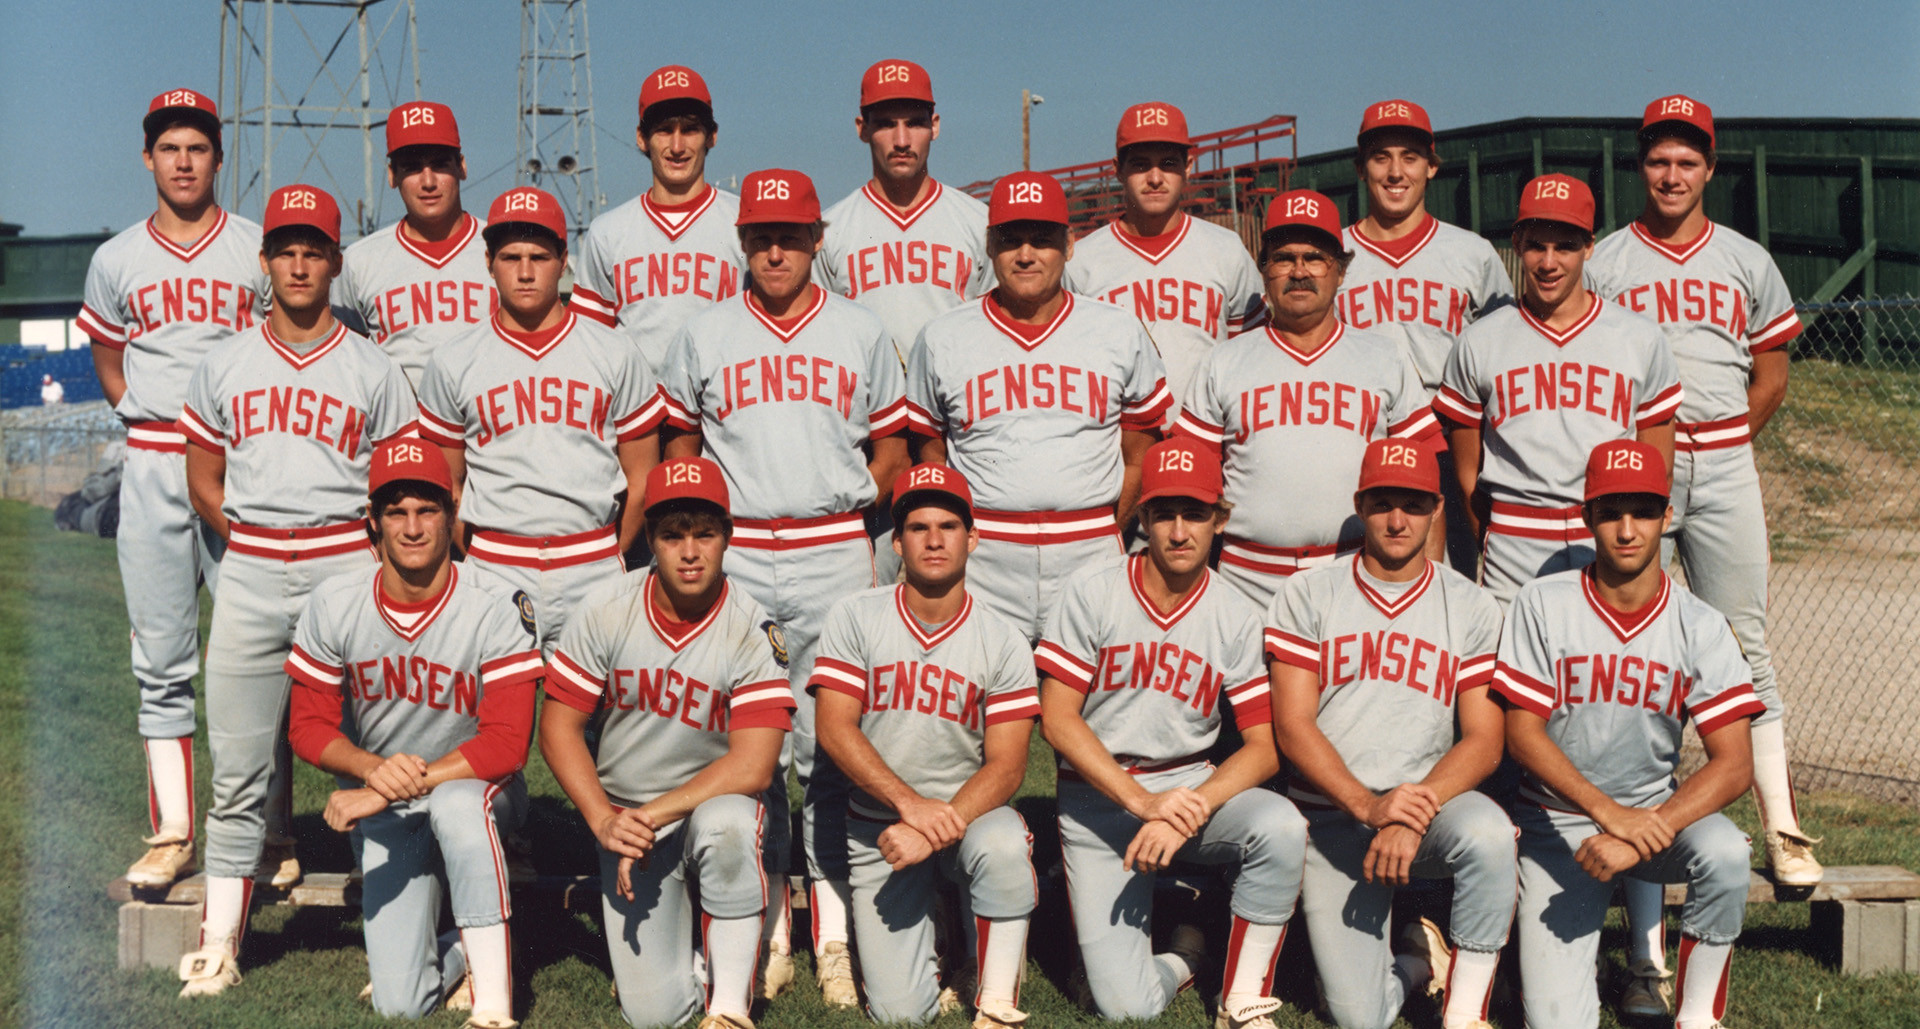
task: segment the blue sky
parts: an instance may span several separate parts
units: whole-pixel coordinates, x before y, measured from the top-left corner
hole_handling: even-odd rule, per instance
[[[1036,168],[1098,159],[1110,152],[1114,122],[1129,103],[1158,98],[1183,106],[1195,131],[1231,127],[1279,112],[1298,116],[1301,155],[1348,146],[1365,103],[1402,95],[1426,104],[1438,129],[1523,116],[1631,116],[1655,95],[1687,91],[1726,116],[1920,117],[1920,6],[1911,0],[1777,4],[1613,2],[1289,4],[1113,1],[1096,4],[707,3],[671,5],[596,0],[589,10],[602,192],[616,204],[641,188],[645,170],[632,142],[635,97],[642,76],[663,63],[686,63],[701,71],[713,88],[721,136],[709,173],[720,180],[766,166],[796,167],[812,175],[829,204],[865,179],[867,156],[852,132],[859,73],[876,59],[905,56],[929,67],[944,123],[932,157],[935,175],[955,185],[1018,167],[1020,89],[1046,97],[1032,117]],[[180,85],[215,89],[220,3],[93,1],[17,8],[0,43],[0,156],[0,217],[41,235],[124,227],[152,210],[152,189],[139,162],[139,118],[153,93]],[[481,207],[511,182],[520,5],[509,0],[418,0],[423,95],[452,103],[460,119],[470,166],[469,207]],[[400,208],[387,191],[380,209],[389,220]],[[346,178],[358,182],[356,144]]]

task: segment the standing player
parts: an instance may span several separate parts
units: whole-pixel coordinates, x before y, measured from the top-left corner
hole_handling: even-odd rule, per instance
[[[401,367],[417,390],[434,350],[492,315],[499,301],[482,246],[473,245],[486,224],[463,210],[460,187],[467,175],[457,124],[449,106],[418,100],[391,109],[386,124],[389,184],[399,192],[407,214],[395,224],[357,242],[346,250],[342,275],[336,289],[342,303],[358,313],[371,336]]]
[[[1220,558],[1220,574],[1260,604],[1268,602],[1295,571],[1327,564],[1360,546],[1364,531],[1353,511],[1351,486],[1369,441],[1388,436],[1426,439],[1439,431],[1425,393],[1390,339],[1342,325],[1333,307],[1350,254],[1342,249],[1337,211],[1326,196],[1299,189],[1274,198],[1268,208],[1260,252],[1270,322],[1211,351],[1190,387],[1175,431],[1202,441],[1224,465],[1226,497],[1241,519],[1225,537]]]
[[[1520,832],[1520,960],[1528,1024],[1592,1028],[1599,1020],[1591,978],[1613,878],[1626,875],[1657,883],[1688,883],[1680,956],[1676,1029],[1717,1029],[1723,1016],[1732,945],[1743,925],[1749,878],[1750,841],[1720,810],[1747,790],[1752,778],[1749,720],[1764,711],[1748,681],[1750,670],[1723,615],[1668,579],[1660,565],[1661,537],[1670,519],[1666,457],[1654,447],[1633,441],[1610,441],[1595,448],[1587,465],[1582,517],[1594,536],[1595,563],[1542,578],[1522,588],[1512,606],[1500,646],[1493,688],[1506,705],[1506,745],[1528,776],[1511,810]],[[1682,731],[1688,720],[1698,730],[1708,762],[1675,788]]]
[[[599,843],[603,911],[616,990],[626,1021],[640,1029],[681,1024],[704,1010],[700,1029],[750,1029],[751,992],[769,891],[760,855],[768,817],[763,797],[775,775],[794,703],[773,623],[747,591],[736,589],[722,570],[734,529],[722,470],[706,458],[679,458],[658,464],[648,476],[646,523],[655,566],[602,587],[575,613],[552,656],[540,728],[541,752]],[[697,885],[707,975],[705,990],[694,964],[689,888]],[[589,722],[602,717],[596,753],[586,742]]]
[[[928,1022],[945,1007],[938,978],[933,911],[939,877],[961,884],[974,917],[968,932],[978,964],[975,1029],[1018,1026],[1028,1017],[1017,1008],[1030,916],[1037,901],[1029,831],[1009,801],[1025,776],[1031,727],[1038,714],[1031,650],[1014,626],[987,609],[977,610],[966,586],[967,559],[978,543],[968,486],[959,473],[936,464],[904,471],[893,486],[894,546],[903,558],[904,582],[843,598],[830,611],[807,688],[815,697],[820,745],[855,785],[848,812],[855,931],[869,1011],[878,1022]]]
[[[1474,533],[1484,541],[1479,580],[1505,607],[1525,582],[1593,560],[1592,539],[1582,520],[1580,488],[1584,456],[1603,441],[1637,438],[1672,458],[1673,416],[1683,397],[1670,346],[1656,324],[1587,290],[1582,271],[1592,252],[1593,196],[1585,182],[1554,173],[1533,179],[1523,188],[1512,236],[1526,274],[1520,303],[1491,313],[1468,328],[1450,356],[1434,409],[1446,423],[1456,474]]]
[[[291,758],[285,731],[289,693],[286,664],[296,622],[311,591],[333,575],[364,569],[370,562],[365,505],[372,452],[377,443],[414,431],[416,406],[404,374],[377,346],[333,319],[329,288],[340,269],[339,210],[331,195],[309,185],[278,188],[268,198],[260,266],[270,276],[273,302],[267,320],[214,346],[194,371],[178,423],[188,438],[186,475],[195,511],[228,545],[212,617],[206,673],[209,744],[213,761],[213,804],[207,816],[206,889],[199,952],[182,961],[183,997],[216,994],[239,982],[237,960],[258,865],[268,844],[291,850],[291,837],[270,837],[269,811],[273,830],[290,823],[287,794],[268,780],[285,780]]]
[[[146,756],[151,835],[144,840],[149,849],[126,873],[135,886],[163,886],[192,871],[195,863],[192,743],[196,722],[192,681],[199,665],[199,587],[215,588],[220,546],[190,504],[185,469],[186,438],[175,425],[194,367],[215,342],[256,324],[265,290],[258,259],[260,228],[219,208],[213,197],[222,154],[220,125],[212,100],[187,88],[154,96],[143,122],[143,161],[152,175],[158,202],[154,215],[103,243],[89,264],[79,324],[92,340],[92,358],[105,397],[129,429],[116,543],[132,635],[131,663],[138,690],[138,730]]]
[[[435,351],[421,385],[419,405],[422,436],[442,448],[453,475],[472,560],[522,589],[535,610],[542,650],[550,653],[574,606],[596,585],[624,574],[620,556],[639,533],[645,477],[659,459],[658,427],[665,414],[656,382],[640,354],[613,330],[579,317],[560,300],[559,281],[566,264],[565,221],[556,198],[533,187],[515,187],[493,202],[484,234],[487,262],[501,297],[500,309],[485,325],[469,329]]]
[[[707,86],[697,73],[682,66],[667,66],[650,73],[640,90],[636,141],[651,165],[651,187],[634,199],[597,217],[581,241],[571,305],[580,313],[609,326],[618,326],[636,343],[657,376],[676,332],[692,313],[739,294],[746,263],[734,226],[740,199],[709,184],[703,176],[707,154],[717,144],[717,127]]]
[[[833,601],[874,585],[874,568],[864,512],[885,497],[896,474],[908,465],[902,367],[882,321],[865,308],[810,281],[822,237],[819,205],[811,179],[795,171],[772,169],[747,176],[737,226],[751,274],[746,295],[688,318],[669,351],[662,383],[670,425],[669,456],[707,455],[720,466],[735,502],[733,576],[774,617],[797,697],[803,691],[822,624]],[[845,782],[827,765],[816,771],[812,702],[799,704],[791,759],[805,794],[802,832],[815,889],[812,902],[817,968],[828,1004],[847,1007],[858,1003],[847,944],[846,907],[849,892],[844,829]],[[787,949],[787,907],[783,898],[770,925],[769,993],[792,974]],[[784,874],[789,828],[778,816],[769,839],[768,872]],[[784,770],[771,799],[776,814],[786,811]]]
[[[1216,1029],[1274,1029],[1273,968],[1299,893],[1305,825],[1292,803],[1259,785],[1278,772],[1257,608],[1233,589],[1216,588],[1206,565],[1213,537],[1227,518],[1218,463],[1191,441],[1171,439],[1146,451],[1138,515],[1148,548],[1119,566],[1089,569],[1067,583],[1038,651],[1044,735],[1059,754],[1059,825],[1073,921],[1094,1001],[1104,1018],[1157,1018],[1197,973],[1202,956],[1196,931],[1176,930],[1172,952],[1155,955],[1150,944],[1153,875],[1177,860],[1239,865],[1231,900],[1232,920]],[[1224,723],[1223,703],[1230,705],[1243,742],[1217,769],[1205,757]]]
[[[1230,336],[1260,326],[1266,316],[1259,273],[1237,231],[1194,218],[1181,210],[1192,145],[1184,114],[1171,104],[1147,101],[1124,110],[1116,131],[1115,175],[1121,185],[1122,215],[1077,241],[1066,273],[1065,288],[1129,309],[1146,327],[1166,366],[1170,394],[1179,404],[1211,350]]]
[[[1365,526],[1365,547],[1352,560],[1295,575],[1271,604],[1266,632],[1279,746],[1297,771],[1289,790],[1310,825],[1301,899],[1323,992],[1338,1026],[1383,1028],[1393,1023],[1411,992],[1448,990],[1442,1019],[1446,1029],[1491,1029],[1484,1019],[1493,976],[1513,918],[1516,875],[1512,824],[1495,801],[1474,789],[1500,762],[1504,717],[1489,691],[1502,626],[1499,605],[1465,578],[1425,556],[1425,542],[1442,509],[1440,469],[1432,450],[1407,440],[1377,440],[1367,447],[1353,503]],[[1387,936],[1393,888],[1417,879],[1452,879],[1451,952],[1431,921],[1409,927],[1400,958],[1391,958]]]
[[[1354,254],[1337,300],[1340,320],[1352,328],[1373,330],[1399,342],[1430,398],[1439,389],[1446,361],[1464,327],[1497,305],[1511,303],[1512,281],[1491,243],[1473,232],[1440,222],[1425,209],[1425,193],[1440,164],[1427,111],[1411,101],[1395,99],[1370,105],[1362,117],[1354,164],[1367,189],[1368,215],[1347,228],[1345,238]],[[1473,569],[1478,543],[1472,536],[1449,456],[1442,452],[1445,530],[1429,538],[1429,557],[1448,559],[1456,568]]]
[[[436,448],[415,438],[385,443],[374,452],[368,513],[381,563],[374,571],[338,575],[314,591],[300,620],[285,668],[293,683],[289,736],[298,756],[341,780],[324,811],[329,827],[357,835],[372,1005],[383,1016],[423,1017],[466,978],[471,982],[472,1026],[502,1029],[513,1026],[506,870],[500,838],[519,824],[526,812],[525,763],[542,663],[532,623],[522,615],[514,587],[478,567],[457,568],[451,559],[455,512],[449,468]],[[436,939],[443,874],[457,930]],[[418,689],[398,688],[393,676],[408,668]]]
[[[980,547],[971,565],[975,596],[1012,621],[1031,640],[1041,639],[1061,581],[1090,563],[1117,564],[1121,554],[1118,525],[1129,517],[1139,490],[1139,457],[1153,441],[1171,403],[1162,363],[1140,322],[1107,304],[1078,301],[1060,285],[1072,248],[1065,195],[1054,178],[1024,171],[996,181],[990,202],[988,244],[998,285],[983,299],[930,321],[908,359],[908,418],[927,462],[949,464],[966,477],[979,504]]]

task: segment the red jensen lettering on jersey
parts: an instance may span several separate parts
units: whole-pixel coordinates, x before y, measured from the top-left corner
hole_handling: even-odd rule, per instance
[[[1399,683],[1433,698],[1448,706],[1454,703],[1460,659],[1434,643],[1396,631],[1379,631],[1345,634],[1324,642],[1321,647],[1322,689],[1338,687],[1359,679],[1375,682]]]
[[[131,339],[176,322],[212,324],[237,331],[251,327],[256,321],[257,297],[253,290],[224,281],[194,277],[163,280],[147,284],[129,294],[126,307],[134,319],[127,332]]]
[[[1108,291],[1102,298],[1108,302],[1125,308],[1130,300],[1135,316],[1144,322],[1165,323],[1179,322],[1200,328],[1208,334],[1217,336],[1224,309],[1224,294],[1201,283],[1169,277],[1136,281]]]
[[[1115,691],[1122,689],[1151,690],[1163,693],[1205,715],[1214,713],[1225,677],[1201,655],[1169,642],[1137,642],[1102,648],[1091,684],[1092,690]]]
[[[1744,338],[1748,328],[1748,302],[1739,289],[1720,282],[1695,279],[1671,279],[1664,282],[1645,283],[1619,294],[1618,301],[1638,313],[1649,314],[1662,323],[1708,323],[1722,328],[1735,339]]]
[[[1345,324],[1361,330],[1385,322],[1422,323],[1456,335],[1463,331],[1471,302],[1469,295],[1444,283],[1407,277],[1380,280],[1340,291],[1336,298],[1338,318]]]
[[[1491,425],[1498,427],[1510,418],[1538,411],[1585,411],[1617,423],[1628,430],[1634,428],[1634,381],[1628,376],[1597,365],[1587,365],[1577,362],[1549,362],[1511,369],[1495,376],[1488,416]]]
[[[869,674],[870,685],[867,712],[910,711],[933,716],[977,730],[982,729],[982,706],[985,691],[962,673],[930,663],[904,661],[872,669]]]
[[[999,414],[1028,409],[1058,409],[1086,415],[1098,425],[1107,420],[1112,386],[1108,376],[1073,366],[1037,363],[1029,365],[1011,365],[985,371],[965,383],[965,413],[960,427],[964,429]]]
[[[350,459],[357,457],[367,421],[366,414],[340,399],[307,387],[276,387],[244,391],[231,399],[232,414],[229,446],[236,446],[246,439],[265,433],[273,433],[307,437],[334,448]]]
[[[473,445],[484,446],[497,437],[522,426],[537,424],[558,424],[589,433],[604,440],[613,397],[596,385],[571,379],[532,376],[493,387],[474,398],[473,407],[479,421],[479,430]]]
[[[608,701],[615,709],[648,713],[661,718],[677,719],[690,728],[719,733],[727,732],[729,709],[724,697],[715,693],[713,687],[676,669],[615,669],[607,681]]]
[[[353,663],[346,678],[349,693],[356,699],[372,702],[393,701],[425,706],[433,710],[452,711],[458,714],[477,715],[478,679],[474,672],[453,668],[420,655],[400,655],[395,657],[372,659]]]
[[[1556,687],[1562,704],[1614,703],[1663,713],[1678,720],[1683,715],[1685,699],[1694,680],[1679,669],[1634,655],[1596,654],[1562,657],[1555,662]]]
[[[476,324],[491,317],[498,307],[497,290],[489,285],[470,281],[443,280],[395,287],[381,294],[377,303],[381,324],[376,330],[376,342],[384,342],[388,337],[418,326],[440,323]]]
[[[641,255],[630,258],[616,266],[613,276],[622,306],[651,298],[688,294],[715,301],[726,300],[739,292],[739,270],[729,260],[703,252],[676,251]]]
[[[911,240],[866,247],[847,255],[847,297],[853,298],[873,289],[885,286],[909,284],[928,284],[963,297],[973,274],[972,260],[966,253],[946,244],[917,240]]]
[[[714,414],[715,421],[723,421],[733,413],[759,403],[782,402],[812,402],[834,408],[845,418],[852,418],[851,408],[859,383],[859,372],[840,366],[829,358],[799,354],[783,354],[740,361],[722,367],[722,399]]]
[[[1255,432],[1279,427],[1331,425],[1358,433],[1362,438],[1372,439],[1378,429],[1383,402],[1377,394],[1348,384],[1316,381],[1312,382],[1288,382],[1262,386],[1240,393],[1238,427],[1233,440],[1243,443]]]

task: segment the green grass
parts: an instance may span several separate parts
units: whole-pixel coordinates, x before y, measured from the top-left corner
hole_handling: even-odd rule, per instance
[[[331,909],[265,909],[254,917],[244,961],[246,982],[224,997],[192,1003],[176,1000],[177,982],[170,971],[120,972],[116,967],[116,913],[103,888],[140,850],[136,837],[145,830],[143,766],[134,737],[134,709],[119,581],[111,543],[53,530],[47,511],[0,502],[0,797],[0,965],[0,1026],[367,1026],[388,1024],[352,999],[367,976],[358,916]],[[1912,976],[1845,978],[1810,956],[1805,904],[1753,907],[1733,972],[1730,1023],[1743,1029],[1920,1025],[1920,980]],[[528,900],[514,916],[519,1014],[527,1026],[623,1026],[608,990],[604,944],[594,915],[570,915]],[[1920,868],[1920,814],[1837,796],[1807,798],[1804,814],[1811,829],[1827,836],[1820,855],[1832,863],[1887,863]],[[1050,903],[1034,921],[1031,976],[1022,996],[1035,1028],[1100,1025],[1061,994],[1074,965],[1062,909]],[[591,840],[573,818],[536,752],[529,779],[536,798],[529,826],[543,872],[591,868]],[[324,829],[316,813],[330,783],[304,767],[296,790],[303,858],[313,870],[341,870],[349,866],[345,839]],[[801,955],[803,974],[795,990],[765,1011],[758,1024],[773,1029],[864,1027],[865,1017],[822,1007]],[[1038,742],[1033,769],[1019,804],[1036,836],[1036,865],[1044,872],[1058,855],[1051,811],[1051,766]],[[1282,961],[1283,1026],[1312,1026],[1310,973],[1298,950],[1305,934],[1294,933]],[[1151,1027],[1210,1026],[1198,995],[1189,991]],[[1429,1029],[1439,1023],[1426,1003],[1416,1001],[1403,1024]],[[196,759],[203,802],[209,768],[202,737]],[[1605,940],[1616,965],[1621,938],[1616,915]],[[418,1024],[457,1027],[461,1019],[441,1013]],[[1750,831],[1755,823],[1749,803],[1732,812]],[[968,1024],[956,1014],[937,1023],[948,1029]]]

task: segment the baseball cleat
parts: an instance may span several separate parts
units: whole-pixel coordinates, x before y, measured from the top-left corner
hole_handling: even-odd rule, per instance
[[[774,999],[790,987],[795,977],[795,968],[790,946],[786,947],[770,943],[760,970],[760,983],[755,995],[768,1000]]]
[[[1218,1011],[1215,1022],[1215,1029],[1278,1029],[1271,1016],[1284,1005],[1278,998],[1262,997],[1230,1009],[1224,1005]]]
[[[1402,931],[1396,952],[1417,957],[1427,962],[1431,972],[1425,992],[1429,996],[1437,996],[1444,991],[1452,960],[1451,949],[1437,924],[1424,916],[1406,926]]]
[[[475,1012],[469,1016],[465,1024],[466,1029],[516,1029],[518,1024],[508,1013],[494,1012]]]
[[[281,843],[268,843],[263,847],[261,859],[254,875],[255,881],[263,881],[275,889],[288,889],[298,884],[304,876],[292,840]]]
[[[150,846],[145,855],[129,867],[125,877],[129,884],[142,887],[164,887],[194,872],[197,867],[195,843],[190,839],[153,836],[142,840]]]
[[[858,997],[852,970],[852,958],[846,942],[834,940],[824,943],[816,957],[817,962],[816,975],[821,989],[823,1001],[831,1007],[852,1008],[858,1006]]]
[[[746,1016],[727,1013],[708,1013],[698,1024],[698,1029],[755,1029],[754,1023]]]
[[[1028,1018],[1027,1014],[1011,1006],[989,1002],[978,1009],[972,1024],[973,1029],[1010,1029],[1024,1024]]]
[[[448,995],[444,1004],[445,1010],[460,1011],[470,1011],[473,1007],[473,983],[471,971],[468,971]]]
[[[970,961],[966,966],[954,970],[943,978],[943,987],[938,995],[937,1006],[938,1012],[942,1014],[961,1009],[965,1004],[965,998],[974,996],[977,991],[977,970]]]
[[[184,984],[179,993],[180,998],[187,998],[217,995],[240,983],[242,977],[238,969],[235,957],[222,946],[200,950],[184,955],[179,966],[179,975]]]
[[[1812,846],[1820,840],[1800,834],[1783,831],[1768,831],[1765,838],[1767,861],[1776,884],[1788,886],[1810,886],[1818,884],[1823,876],[1823,867],[1812,853]]]
[[[1633,964],[1628,971],[1628,979],[1622,991],[1620,1006],[1621,1013],[1632,1017],[1667,1018],[1673,1015],[1673,996],[1672,973],[1665,971],[1650,961],[1641,961]]]
[[[357,1000],[370,1003],[372,998],[373,990],[373,985],[370,981],[363,986],[357,996]]]

